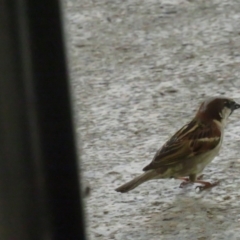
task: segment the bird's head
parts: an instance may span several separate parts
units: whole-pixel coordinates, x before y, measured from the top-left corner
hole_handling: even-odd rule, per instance
[[[209,98],[203,102],[200,106],[196,115],[196,118],[203,121],[212,121],[214,120],[219,122],[220,123],[224,123],[224,125],[229,116],[231,115],[233,111],[239,108],[240,108],[240,104],[236,103],[233,99],[228,98],[216,97],[211,97],[213,98]]]

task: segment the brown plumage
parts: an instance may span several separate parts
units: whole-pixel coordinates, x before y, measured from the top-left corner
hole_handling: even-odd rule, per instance
[[[202,181],[197,178],[197,175],[202,172],[206,165],[209,164],[218,153],[221,146],[224,127],[227,119],[235,109],[239,108],[240,106],[232,100],[227,98],[221,98],[220,97],[208,99],[202,103],[197,113],[192,121],[184,126],[171,137],[155,155],[151,163],[143,168],[144,173],[116,189],[117,192],[127,192],[135,188],[148,180],[162,178],[178,178],[190,182],[197,182],[203,184],[202,190],[217,185],[217,183],[210,184],[212,183]]]

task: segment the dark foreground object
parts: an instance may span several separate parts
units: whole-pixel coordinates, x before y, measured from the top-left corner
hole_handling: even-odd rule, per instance
[[[57,239],[72,240],[85,239],[84,222],[81,200],[81,193],[79,185],[78,170],[73,131],[69,91],[63,44],[60,8],[58,0],[1,0],[0,7],[0,148],[0,240],[33,240],[48,240]]]

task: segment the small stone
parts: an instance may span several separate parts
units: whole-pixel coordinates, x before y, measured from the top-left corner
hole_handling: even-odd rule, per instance
[[[223,197],[223,200],[230,200],[231,198],[231,196],[227,196]]]

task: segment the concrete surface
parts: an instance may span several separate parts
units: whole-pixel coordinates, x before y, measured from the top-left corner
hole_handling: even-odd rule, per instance
[[[223,0],[189,0],[149,1],[131,0],[64,0],[64,8],[68,47],[76,121],[76,129],[79,139],[79,147],[82,151],[82,167],[85,179],[91,186],[91,195],[86,201],[86,210],[88,217],[89,239],[94,240],[127,240],[196,239],[200,240],[211,239],[240,239],[240,158],[239,154],[240,140],[240,110],[232,115],[225,133],[224,145],[219,155],[204,171],[204,179],[213,181],[217,179],[221,180],[221,184],[212,190],[197,194],[193,185],[183,190],[179,188],[180,181],[174,180],[158,180],[149,182],[126,194],[115,193],[114,189],[140,173],[142,168],[151,161],[156,151],[174,132],[191,119],[199,104],[206,96],[223,95],[234,98],[240,102],[240,2]]]

